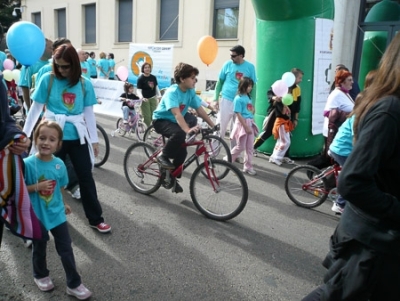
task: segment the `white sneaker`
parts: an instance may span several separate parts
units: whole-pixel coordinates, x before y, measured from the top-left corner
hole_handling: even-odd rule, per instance
[[[51,277],[45,277],[40,279],[34,278],[34,281],[38,287],[41,291],[49,291],[53,289],[54,288],[54,284],[53,284],[51,279],[49,278]]]
[[[24,241],[24,245],[26,248],[30,248],[32,245],[32,240],[27,239],[25,240]]]
[[[282,165],[282,162],[278,160],[276,160],[270,157],[269,162],[275,164],[279,166]]]
[[[245,173],[249,173],[248,174],[253,176],[257,174],[257,172],[253,169],[243,169],[244,174]]]
[[[69,192],[73,198],[77,199],[81,199],[80,188],[78,188],[73,192],[69,191]]]
[[[128,124],[128,120],[123,120],[124,125],[125,124]]]
[[[341,207],[335,202],[334,202],[332,207],[331,210],[336,213],[341,214],[342,214],[344,210],[345,209]]]
[[[85,300],[92,296],[92,292],[86,288],[83,284],[81,284],[76,288],[72,289],[68,287],[67,288],[66,290],[67,294],[75,297],[80,300]]]

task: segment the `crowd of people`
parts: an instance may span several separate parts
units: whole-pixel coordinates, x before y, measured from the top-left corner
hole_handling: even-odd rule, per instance
[[[400,83],[400,35],[397,35],[387,49],[378,68],[368,74],[364,90],[360,92],[351,72],[342,64],[336,66],[334,82],[323,112],[325,147],[321,157],[328,161],[332,158],[343,167],[339,180],[338,190],[341,195],[331,209],[343,215],[331,239],[330,250],[323,263],[328,270],[323,284],[302,300],[377,300],[384,295],[386,300],[397,300],[399,293],[396,283],[399,270],[397,264],[400,259],[397,248],[399,237],[400,193],[397,183],[400,179],[399,164],[400,136],[400,93],[398,87]],[[68,39],[60,39],[54,42],[46,39],[46,49],[38,62],[28,68],[22,66],[19,84],[22,90],[22,98],[28,111],[24,129],[19,129],[10,115],[11,91],[6,92],[6,86],[0,83],[1,116],[1,157],[16,160],[20,165],[9,165],[15,168],[22,165],[22,155],[31,145],[31,156],[25,155],[25,173],[18,173],[24,179],[26,192],[20,195],[1,195],[5,205],[1,211],[13,210],[16,201],[29,198],[31,230],[25,233],[18,232],[18,222],[0,218],[0,244],[4,224],[15,234],[27,239],[33,239],[33,280],[41,291],[54,289],[46,263],[48,232],[52,234],[66,274],[67,293],[82,300],[90,297],[92,293],[83,285],[77,271],[66,220],[71,208],[64,203],[63,193],[75,175],[88,225],[102,233],[111,232],[111,226],[105,222],[92,173],[94,158],[98,152],[98,140],[93,105],[98,103],[90,78],[115,79],[114,54],[101,52],[97,62],[95,54],[74,48]],[[230,59],[223,66],[219,74],[212,108],[218,111],[217,121],[220,125],[220,134],[223,139],[231,123],[230,136],[232,160],[243,164],[243,172],[253,176],[257,174],[252,163],[255,149],[260,146],[256,139],[258,129],[254,121],[255,99],[270,101],[262,141],[272,136],[277,140],[269,161],[279,166],[283,163],[295,164],[290,158],[290,142],[301,116],[301,84],[304,72],[298,68],[291,69],[295,80],[287,92],[293,96],[293,104],[287,105],[270,89],[266,96],[256,96],[257,75],[254,65],[244,59],[246,50],[240,45],[230,48]],[[157,160],[163,168],[173,170],[183,163],[187,155],[186,148],[180,147],[189,132],[197,132],[199,128],[196,123],[188,122],[187,115],[190,107],[212,127],[216,126],[203,109],[201,100],[194,90],[199,71],[195,66],[180,62],[174,69],[174,84],[167,88],[162,98],[151,64],[145,63],[142,67],[135,95],[133,83],[126,83],[120,99],[125,123],[129,113],[136,114],[129,100],[143,99],[142,112],[146,125],[153,125],[156,132],[169,138]],[[180,193],[184,190],[174,178],[173,192]],[[72,172],[68,171],[68,164],[72,165]],[[32,82],[32,76],[36,73],[36,79]]]

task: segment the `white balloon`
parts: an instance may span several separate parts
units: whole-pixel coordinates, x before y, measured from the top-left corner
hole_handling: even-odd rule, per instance
[[[288,87],[294,86],[292,85],[295,83],[295,79],[296,79],[294,74],[291,72],[285,72],[282,76],[282,80],[285,82]]]

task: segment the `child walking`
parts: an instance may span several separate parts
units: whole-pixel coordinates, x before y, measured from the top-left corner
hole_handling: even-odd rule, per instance
[[[134,91],[134,87],[132,83],[126,82],[124,85],[124,89],[125,93],[121,94],[120,99],[121,103],[122,101],[123,120],[124,123],[128,123],[129,116],[130,112],[133,116],[136,114],[134,106],[134,102],[130,100],[139,100],[139,97],[133,93]]]
[[[254,84],[252,79],[248,77],[243,77],[240,81],[238,87],[238,93],[235,97],[233,103],[233,110],[236,115],[235,122],[230,139],[235,139],[237,143],[236,146],[231,149],[232,161],[233,163],[243,151],[245,151],[243,172],[252,175],[257,175],[252,165],[254,137],[258,134],[258,129],[254,122],[254,108],[251,100],[249,96]]]
[[[276,110],[276,118],[273,129],[272,128],[272,133],[275,139],[277,139],[273,152],[269,159],[269,162],[273,163],[279,166],[282,164],[285,155],[290,146],[291,141],[290,136],[290,132],[295,128],[291,120],[291,113],[289,108],[281,102],[276,102],[275,106]]]
[[[57,252],[61,259],[62,264],[66,274],[67,286],[66,292],[80,300],[85,300],[93,294],[81,283],[81,278],[77,271],[66,218],[66,214],[70,214],[71,210],[69,206],[63,203],[63,197],[62,193],[68,182],[67,170],[62,160],[52,155],[61,148],[63,132],[59,125],[55,121],[44,120],[38,126],[34,134],[34,139],[38,152],[34,155],[24,159],[25,167],[25,179],[34,211],[46,229],[52,233],[54,239]],[[40,241],[34,240],[32,253],[33,271],[34,281],[41,291],[49,291],[55,288],[49,276],[49,270],[47,269],[46,256],[47,241],[49,240],[48,232],[44,240]]]

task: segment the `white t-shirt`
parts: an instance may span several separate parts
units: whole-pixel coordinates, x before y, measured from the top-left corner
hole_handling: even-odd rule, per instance
[[[338,109],[347,113],[349,113],[353,110],[354,104],[354,103],[350,96],[339,89],[336,89],[332,91],[328,97],[327,102],[325,106],[324,111],[329,111],[333,109]],[[324,121],[323,130],[323,134],[326,138],[328,135],[328,128],[329,118],[325,116]]]

